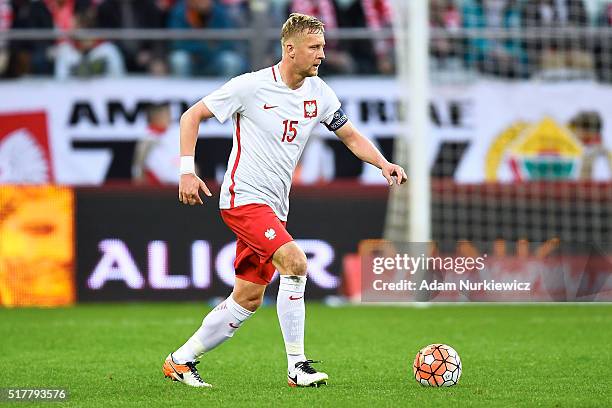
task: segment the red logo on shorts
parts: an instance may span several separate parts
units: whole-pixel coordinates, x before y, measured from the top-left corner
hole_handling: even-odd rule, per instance
[[[297,297],[293,297],[292,295],[288,298],[291,300],[298,300],[303,298],[303,296]]]
[[[315,118],[317,115],[317,104],[316,100],[312,100],[308,101],[304,101],[304,117],[307,118]]]

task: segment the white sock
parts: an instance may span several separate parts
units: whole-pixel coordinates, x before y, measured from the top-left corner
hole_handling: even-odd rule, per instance
[[[195,360],[205,353],[213,349],[231,337],[240,325],[254,313],[237,304],[230,295],[225,301],[221,303],[205,316],[201,326],[191,337],[186,343],[173,353],[173,358],[176,363],[181,364]]]
[[[280,280],[279,289],[277,299],[277,313],[285,344],[288,362],[288,368],[291,372],[295,367],[295,363],[306,360],[304,353],[304,338],[305,316],[304,291],[307,278],[304,276],[295,276],[281,275]]]

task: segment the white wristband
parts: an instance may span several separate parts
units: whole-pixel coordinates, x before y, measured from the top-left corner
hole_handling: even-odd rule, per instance
[[[186,174],[195,174],[194,157],[195,156],[181,156],[180,159],[180,173],[181,175]]]

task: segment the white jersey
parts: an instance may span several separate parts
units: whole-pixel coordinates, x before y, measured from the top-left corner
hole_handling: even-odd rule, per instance
[[[289,209],[289,194],[293,174],[306,143],[315,126],[322,122],[329,124],[340,105],[338,98],[328,85],[318,77],[307,77],[300,88],[293,90],[287,87],[281,78],[278,65],[258,71],[241,75],[232,79],[220,88],[201,100],[222,124],[231,116],[233,121],[233,145],[221,190],[219,207],[223,210],[247,204],[260,203],[269,205],[281,221],[286,221]]]

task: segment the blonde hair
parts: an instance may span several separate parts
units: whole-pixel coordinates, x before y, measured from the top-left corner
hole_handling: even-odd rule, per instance
[[[281,45],[284,47],[286,40],[296,35],[301,35],[305,30],[309,34],[315,34],[324,33],[324,23],[317,18],[312,16],[299,13],[291,13],[286,21],[283,25],[281,32]]]

